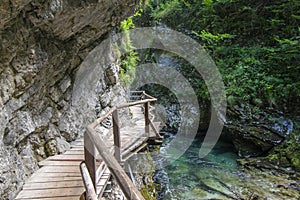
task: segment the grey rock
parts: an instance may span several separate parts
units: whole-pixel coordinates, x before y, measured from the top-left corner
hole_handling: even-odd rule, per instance
[[[8,107],[11,112],[14,112],[20,109],[21,108],[25,105],[27,104],[23,101],[23,99],[21,98],[17,98],[19,99],[13,98],[8,101],[6,106]]]
[[[52,109],[53,111],[52,107],[49,107],[45,109],[46,110],[42,112],[38,117],[34,117],[35,125],[37,128],[44,127],[48,126],[49,122],[49,121],[52,117]]]
[[[110,64],[108,68],[105,70],[107,82],[111,85],[115,85],[116,84],[118,80],[119,66],[114,64],[113,62],[112,64]]]
[[[48,140],[53,139],[59,136],[60,134],[58,127],[53,124],[49,124],[48,130],[46,132],[44,138],[45,136],[45,140]]]
[[[247,112],[251,112],[251,108],[237,108],[233,109],[228,109],[227,120],[225,124],[224,133],[223,135],[232,141],[239,155],[239,156],[249,158],[247,157],[252,157],[261,156],[267,153],[275,147],[282,143],[288,135],[293,129],[293,124],[290,120],[285,118],[279,114],[274,113],[270,114],[266,112],[260,112],[260,114],[255,114],[253,113],[247,114]]]
[[[7,68],[4,70],[4,74],[3,72],[0,77],[1,77],[0,82],[1,91],[1,95],[3,103],[4,104],[9,100],[14,92],[15,86],[14,78],[13,75],[13,71],[11,69]]]
[[[9,123],[5,130],[6,130],[4,135],[3,140],[6,145],[16,146],[18,144],[24,139],[28,136],[35,131],[35,124],[30,113],[28,112],[22,111],[18,111],[15,116]]]
[[[102,108],[104,108],[112,105],[109,105],[112,103],[113,97],[113,93],[112,89],[110,89],[104,93],[100,98],[100,103]]]
[[[66,143],[66,140],[60,138],[56,138],[57,147],[57,151],[60,155],[61,154],[70,149],[70,145],[67,141]]]
[[[56,103],[57,103],[59,102],[61,97],[62,97],[62,94],[60,90],[56,87],[52,87],[50,90],[50,97],[52,100],[53,101]]]
[[[8,123],[9,117],[9,116],[5,108],[1,108],[0,111],[0,127],[6,127]],[[2,142],[4,138],[4,136],[3,138],[6,128],[1,128],[0,131],[0,150],[2,145],[3,145],[3,142]],[[0,151],[1,153],[1,149]]]
[[[64,93],[65,93],[67,89],[71,86],[71,81],[70,77],[66,76],[61,82],[59,86],[61,91]]]

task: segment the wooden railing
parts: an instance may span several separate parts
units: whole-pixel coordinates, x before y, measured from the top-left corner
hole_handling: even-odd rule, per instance
[[[92,124],[88,125],[86,131],[84,135],[84,147],[85,161],[80,166],[85,187],[86,187],[86,199],[90,199],[94,200],[96,198],[97,188],[97,172],[96,163],[97,163],[96,154],[97,150],[106,165],[107,166],[119,185],[127,199],[134,200],[139,200],[144,199],[142,195],[134,185],[121,166],[122,160],[120,129],[119,123],[118,110],[123,108],[127,108],[138,105],[143,105],[144,110],[145,126],[145,131],[148,137],[150,137],[150,128],[154,131],[155,137],[160,138],[161,137],[158,131],[155,127],[150,117],[150,111],[151,103],[156,102],[157,99],[147,94],[143,91],[132,91],[130,97],[131,98],[130,102],[113,107],[109,111],[99,118],[95,120]],[[112,114],[113,127],[114,149],[114,155],[112,155],[111,151],[106,147],[105,142],[96,132],[95,129],[98,125]]]

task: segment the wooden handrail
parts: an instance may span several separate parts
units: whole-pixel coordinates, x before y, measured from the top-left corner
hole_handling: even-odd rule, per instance
[[[90,125],[94,128],[103,121],[116,110],[119,109],[125,108],[127,107],[131,107],[137,105],[143,104],[149,102],[154,102],[158,100],[155,98],[152,99],[149,99],[137,101],[134,102],[121,104],[122,105],[112,107],[111,109],[102,116],[101,117],[96,119],[96,120]]]
[[[154,102],[158,100],[155,98],[152,99],[147,99],[133,102],[122,104],[118,106],[117,105],[117,109],[119,109],[127,107],[131,107],[137,105],[139,105],[150,102]]]
[[[90,179],[94,186],[94,193],[96,190],[97,181],[96,172],[96,161],[95,154],[96,156],[95,147],[105,163],[117,181],[127,199],[134,200],[144,200],[144,198],[131,181],[124,170],[120,164],[122,162],[121,149],[120,131],[118,115],[118,110],[120,109],[138,105],[144,105],[145,127],[145,131],[150,137],[150,126],[154,131],[156,136],[160,138],[161,137],[149,117],[150,107],[151,102],[157,101],[157,99],[147,94],[143,91],[134,91],[130,93],[140,93],[140,99],[137,101],[121,104],[113,107],[107,112],[88,126],[84,136],[84,146],[86,165],[87,170],[90,175]],[[106,146],[104,141],[96,134],[95,128],[109,116],[112,115],[113,123],[114,145],[115,146],[114,153],[115,157],[111,154],[109,150]],[[90,192],[86,191],[88,193]]]
[[[157,99],[152,96],[148,94],[144,91],[143,90],[143,95],[147,97],[149,98],[147,99]]]
[[[130,91],[130,93],[143,93],[145,91],[142,90],[140,91]]]
[[[91,127],[96,128],[96,126],[97,126],[103,121],[117,109],[117,107],[115,106],[113,107],[107,112],[102,116],[94,121],[92,124],[90,124]]]

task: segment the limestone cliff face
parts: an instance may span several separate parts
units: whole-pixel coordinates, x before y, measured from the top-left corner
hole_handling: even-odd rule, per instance
[[[0,4],[0,84],[1,91],[0,100],[0,199],[13,199],[25,180],[37,167],[37,161],[55,153],[63,152],[68,146],[68,142],[83,134],[83,128],[95,118],[96,113],[100,113],[109,107],[112,101],[119,101],[123,99],[117,99],[125,93],[119,85],[115,68],[117,61],[116,56],[111,52],[109,47],[101,52],[99,57],[102,73],[98,73],[97,88],[90,92],[95,94],[89,102],[81,101],[86,104],[90,104],[89,108],[95,109],[85,112],[80,108],[80,101],[76,108],[72,108],[73,87],[79,66],[93,48],[100,44],[102,40],[108,37],[111,31],[119,22],[133,13],[139,2],[138,0],[52,0],[48,1],[36,0],[3,0]],[[95,108],[96,101],[95,96],[103,96],[99,106]],[[80,99],[81,93],[77,91],[76,98]]]

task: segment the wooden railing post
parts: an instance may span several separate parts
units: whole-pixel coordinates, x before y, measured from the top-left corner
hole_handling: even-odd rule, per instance
[[[146,102],[144,105],[144,109],[145,125],[145,131],[147,136],[149,137],[150,135],[150,123],[149,114],[150,102]]]
[[[112,114],[113,123],[113,127],[114,143],[114,155],[116,159],[120,164],[122,160],[121,155],[121,145],[120,132],[119,121],[118,114],[118,110],[116,109]]]
[[[90,175],[92,181],[96,192],[96,185],[97,187],[96,178],[96,160],[95,156],[96,154],[95,147],[93,142],[90,138],[88,133],[86,132],[85,131],[84,138],[84,154],[86,166]]]

